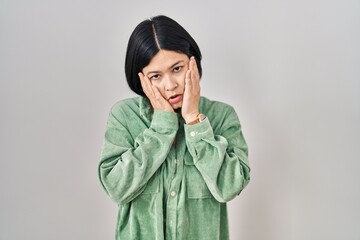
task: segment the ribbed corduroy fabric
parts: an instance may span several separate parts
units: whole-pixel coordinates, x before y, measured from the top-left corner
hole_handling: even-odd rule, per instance
[[[116,240],[228,240],[228,221],[226,203],[238,195],[250,181],[248,158],[248,148],[242,133],[240,123],[236,113],[232,107],[226,104],[201,97],[199,107],[200,112],[206,115],[205,120],[193,125],[186,125],[179,113],[153,110],[148,100],[142,97],[136,97],[117,102],[112,108],[108,119],[106,132],[98,170],[99,177],[103,187],[112,200],[118,204],[118,215],[116,231]]]

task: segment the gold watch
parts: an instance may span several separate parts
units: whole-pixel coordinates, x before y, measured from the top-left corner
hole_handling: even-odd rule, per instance
[[[206,117],[204,114],[200,113],[199,113],[196,118],[196,119],[186,124],[188,125],[192,125],[203,121]]]

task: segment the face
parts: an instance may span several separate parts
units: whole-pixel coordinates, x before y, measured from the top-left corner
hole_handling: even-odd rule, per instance
[[[174,109],[181,108],[183,99],[183,95],[185,88],[185,76],[189,66],[189,59],[187,55],[179,52],[164,50],[160,50],[151,60],[147,66],[143,68],[143,74],[149,78],[152,84],[157,87],[162,96],[169,102]]]

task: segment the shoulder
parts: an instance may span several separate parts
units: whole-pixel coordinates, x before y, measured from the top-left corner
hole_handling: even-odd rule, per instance
[[[120,100],[113,104],[110,111],[109,115],[119,121],[124,121],[130,117],[131,116],[135,117],[139,115],[140,111],[140,107],[142,99],[142,97],[132,97],[134,98],[129,98]]]
[[[218,101],[211,100],[204,97],[201,97],[200,104],[200,112],[206,115],[208,118],[213,128],[215,134],[216,133],[221,134],[225,128],[226,129],[227,129],[233,126],[239,126],[240,122],[237,114],[234,108],[230,105],[226,103]]]
[[[221,101],[211,100],[207,98],[202,96],[200,99],[200,105],[201,111],[208,112],[225,113],[234,111],[234,108],[230,105]]]
[[[131,111],[139,111],[140,107],[141,97],[132,97],[134,98],[129,98],[120,100],[115,103],[111,108],[111,112],[113,115],[117,115],[123,113],[125,113]]]
[[[139,106],[140,98],[141,97],[132,97],[134,98],[129,98],[123,99],[118,101],[113,104],[112,109],[116,109],[129,107]]]
[[[112,117],[122,122],[127,121],[125,122],[132,121],[136,121],[142,118],[148,119],[151,114],[152,109],[150,103],[148,99],[141,96],[130,98],[129,98],[121,100],[115,103],[112,107],[110,113],[111,117]]]

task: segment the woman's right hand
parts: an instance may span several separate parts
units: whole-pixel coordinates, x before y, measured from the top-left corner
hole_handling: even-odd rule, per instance
[[[163,97],[159,91],[156,86],[152,85],[150,81],[147,76],[146,77],[143,73],[139,72],[138,75],[144,92],[150,101],[153,108],[159,110],[167,111],[172,112],[174,111],[172,107],[168,101]]]

